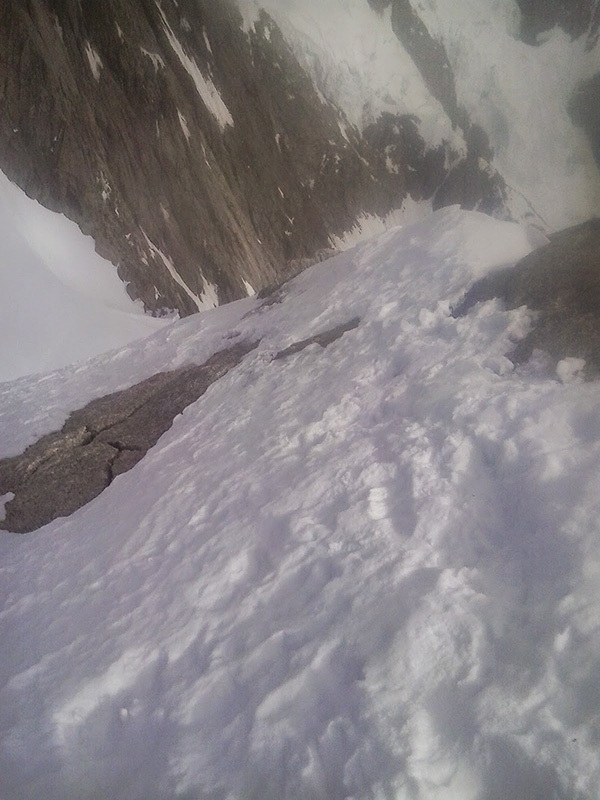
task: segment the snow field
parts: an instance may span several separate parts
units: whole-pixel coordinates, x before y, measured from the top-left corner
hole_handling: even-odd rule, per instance
[[[129,298],[114,266],[96,254],[93,239],[82,234],[77,225],[61,215],[48,210],[30,198],[0,172],[0,311],[2,334],[0,338],[0,381],[8,381],[32,373],[46,372],[124,345],[162,327],[166,323],[144,314],[142,306]]]
[[[165,368],[204,359],[237,337],[261,338],[260,347],[184,412],[141,462],[82,510],[25,537],[0,537],[0,798],[90,798],[381,799],[504,800],[507,796],[594,800],[600,780],[597,673],[600,656],[598,621],[600,433],[597,384],[583,384],[569,368],[550,376],[534,364],[515,370],[504,354],[531,324],[525,309],[505,313],[497,302],[484,303],[458,321],[449,312],[474,277],[531,251],[527,230],[453,207],[403,229],[396,229],[306,271],[283,289],[283,302],[263,307],[255,297],[169,325],[142,342],[41,379],[23,379],[0,393],[1,453],[15,452],[91,398]],[[271,361],[277,350],[358,315],[362,324],[324,350],[316,344],[284,360]],[[27,430],[12,431],[19,412]]]
[[[237,0],[247,29],[252,28],[261,8],[265,9],[280,27],[300,62],[324,97],[324,102],[331,101],[344,111],[350,123],[361,129],[373,122],[384,112],[395,114],[415,113],[419,116],[421,133],[433,147],[443,140],[453,141],[460,151],[465,142],[454,133],[450,122],[440,104],[429,92],[418,69],[391,29],[391,12],[389,8],[379,15],[364,0],[335,0],[326,4],[315,0]]]

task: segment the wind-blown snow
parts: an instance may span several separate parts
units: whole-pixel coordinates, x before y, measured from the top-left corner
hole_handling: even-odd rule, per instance
[[[93,239],[82,234],[77,225],[59,214],[50,211],[29,198],[0,171],[0,340],[0,381],[8,381],[29,373],[46,372],[126,344],[163,326],[164,322],[144,314],[141,305],[130,300],[114,266],[96,254]]]
[[[201,361],[237,339],[262,339],[258,349],[184,412],[144,459],[85,508],[28,536],[0,536],[0,796],[5,800],[221,798],[276,800],[351,798],[497,800],[526,797],[595,800],[600,783],[598,667],[600,663],[599,536],[600,438],[598,385],[581,383],[573,369],[547,376],[534,365],[516,371],[504,354],[529,326],[529,315],[488,301],[457,321],[449,313],[475,276],[531,250],[526,230],[476,214],[447,209],[418,224],[387,233],[304,273],[284,288],[282,302],[264,306],[254,297],[175,323],[114,355],[46,377],[4,386],[0,392],[0,455],[12,455],[88,400],[164,369]],[[271,360],[278,349],[359,315],[360,325],[324,350],[316,344],[283,360]]]

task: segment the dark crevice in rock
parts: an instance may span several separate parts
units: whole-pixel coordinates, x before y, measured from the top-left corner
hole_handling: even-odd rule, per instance
[[[61,431],[44,436],[19,456],[0,460],[0,496],[13,492],[14,498],[5,506],[6,516],[0,527],[11,532],[22,533],[34,530],[61,516],[68,516],[100,494],[116,477],[132,468],[171,426],[174,418],[193,402],[203,395],[211,385],[239,363],[245,355],[257,346],[259,342],[242,342],[215,354],[203,364],[158,374],[130,388],[93,401],[83,408],[71,414]]]
[[[584,378],[593,379],[600,377],[600,219],[592,219],[587,222],[552,235],[549,244],[535,251],[512,267],[494,272],[475,282],[453,314],[456,318],[465,315],[478,302],[498,298],[510,309],[525,306],[538,313],[533,328],[508,356],[517,364],[526,362],[535,350],[541,350],[549,354],[554,365],[564,358],[573,357],[585,359]]]
[[[299,352],[303,350],[312,344],[317,344],[324,348],[338,339],[342,337],[344,333],[357,328],[360,322],[360,318],[356,317],[346,322],[341,324],[324,332],[320,333],[301,341],[294,343],[288,347],[276,353],[273,360],[278,360]]]

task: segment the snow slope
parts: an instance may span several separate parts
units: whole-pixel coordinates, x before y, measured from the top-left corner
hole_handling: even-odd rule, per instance
[[[134,339],[145,336],[165,323],[145,315],[141,306],[131,301],[113,266],[97,255],[92,237],[84,236],[75,223],[43,207],[29,197],[0,171],[0,353],[0,381],[8,381],[29,373],[45,372],[123,345]]]
[[[528,253],[532,246],[523,228],[452,208],[403,229],[396,229],[305,272],[284,288],[281,302],[263,306],[255,297],[174,323],[123,350],[40,378],[0,386],[0,455],[14,454],[91,398],[184,363],[201,361],[236,338],[261,338],[260,346],[183,413],[143,460],[85,508],[28,536],[0,536],[0,797],[4,800],[227,798],[238,800],[332,800],[345,797],[396,800],[498,800],[526,797],[595,800],[600,783],[598,670],[600,665],[599,390],[562,364],[558,375],[546,375],[535,363],[516,372],[503,354],[530,324],[526,311],[505,312],[493,301],[455,321],[449,310],[476,276]],[[272,360],[275,351],[358,315],[361,324],[324,350],[315,345],[285,359]]]

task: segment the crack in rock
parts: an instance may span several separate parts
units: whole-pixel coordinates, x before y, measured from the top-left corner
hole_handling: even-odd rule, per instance
[[[245,355],[257,347],[258,341],[240,343],[216,353],[203,364],[185,367],[169,372],[159,373],[125,390],[105,396],[72,413],[60,432],[49,433],[24,451],[23,455],[0,460],[0,496],[10,493],[15,495],[5,506],[5,518],[0,524],[1,528],[16,533],[23,533],[35,530],[57,518],[69,515],[98,496],[116,477],[132,468],[171,426],[175,417],[205,393],[209,386],[239,364]]]

